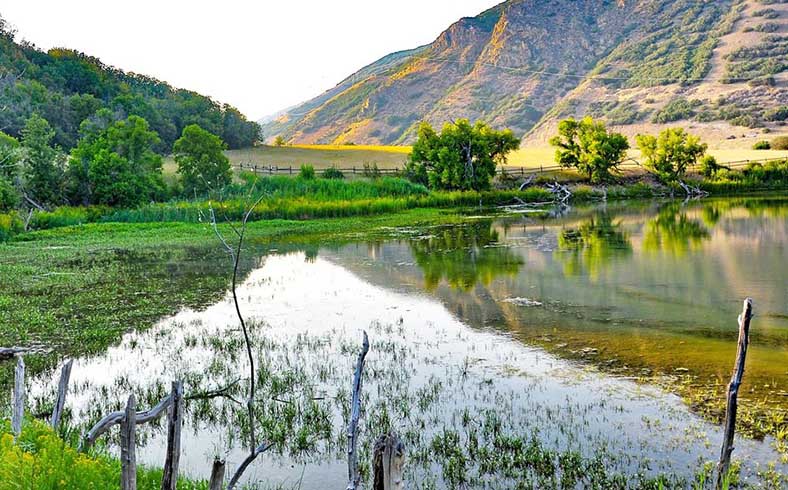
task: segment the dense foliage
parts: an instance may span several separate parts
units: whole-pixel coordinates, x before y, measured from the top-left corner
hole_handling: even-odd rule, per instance
[[[94,124],[90,120],[83,125],[83,136],[77,147],[72,150],[67,173],[71,200],[83,204],[100,204],[112,206],[135,206],[164,196],[164,183],[161,175],[162,159],[153,149],[159,141],[157,134],[150,130],[146,120],[137,116],[129,116],[126,120],[111,122],[105,119]]]
[[[178,166],[184,193],[188,195],[204,195],[211,191],[220,190],[231,182],[232,174],[229,159],[222,153],[226,147],[225,143],[217,136],[196,125],[190,125],[183,129],[183,134],[175,143],[173,147],[174,158]]]
[[[645,166],[656,173],[660,179],[666,182],[674,182],[680,179],[689,167],[695,165],[706,152],[708,145],[701,143],[698,137],[687,133],[683,128],[669,128],[664,130],[656,137],[649,135],[637,135],[636,140],[639,148],[645,160]]]
[[[100,60],[72,50],[57,48],[44,52],[27,42],[15,43],[15,32],[0,17],[0,108],[0,128],[12,136],[19,138],[28,119],[36,113],[48,121],[54,131],[53,142],[67,150],[78,144],[80,123],[103,108],[109,109],[120,119],[135,115],[145,118],[161,140],[156,145],[157,152],[167,152],[186,126],[196,124],[213,133],[221,136],[230,148],[250,147],[258,138],[260,129],[257,123],[249,121],[235,108],[190,91],[175,88],[156,79],[123,71],[103,64]]]
[[[505,164],[508,153],[518,148],[521,142],[510,130],[496,131],[480,121],[472,125],[467,119],[460,119],[455,122],[445,124],[441,132],[437,133],[428,122],[422,123],[407,166],[407,171],[413,180],[427,185],[431,188],[449,190],[484,190],[489,188],[491,180],[495,175],[497,165]]]
[[[603,182],[611,179],[611,170],[616,168],[623,160],[629,147],[626,137],[619,133],[609,132],[603,123],[587,117],[579,121],[571,118],[563,121],[559,124],[558,130],[559,134],[550,140],[550,144],[556,147],[556,162],[563,167],[574,168],[588,176],[592,182]]]

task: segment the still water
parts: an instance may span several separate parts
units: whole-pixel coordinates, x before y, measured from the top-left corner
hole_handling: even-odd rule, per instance
[[[756,484],[772,462],[776,473],[786,473],[785,448],[772,436],[788,433],[788,200],[771,198],[607,205],[580,209],[471,217],[460,224],[386,230],[331,246],[299,249],[286,243],[268,244],[238,289],[241,306],[252,327],[260,388],[257,402],[262,435],[280,443],[249,470],[248,481],[266,488],[341,488],[345,483],[345,428],[353,367],[364,329],[373,344],[366,363],[361,431],[362,461],[368,462],[373,441],[386,430],[396,430],[408,445],[408,488],[500,488],[561,486],[561,475],[571,473],[569,463],[544,472],[536,463],[517,464],[517,456],[537,454],[565,462],[576,456],[584,461],[583,472],[601,466],[606,478],[618,475],[633,486],[664,473],[676,476],[673,485],[687,488],[705,463],[717,459],[722,428],[714,423],[736,353],[737,317],[745,296],[754,298],[756,313],[740,405],[754,438],[737,439],[735,458],[742,459],[742,479]],[[77,360],[72,374],[75,391],[69,402],[75,422],[95,421],[133,390],[149,404],[165,394],[172,379],[185,379],[187,395],[225,388],[229,396],[190,401],[181,467],[189,476],[207,478],[213,457],[226,458],[231,471],[243,458],[244,415],[236,401],[244,398],[246,363],[241,335],[229,293],[221,302],[168,317],[146,332],[131,333],[101,355]],[[162,465],[166,437],[152,428],[138,456],[147,464]],[[54,389],[43,377],[37,393]],[[590,484],[579,476],[575,487]]]

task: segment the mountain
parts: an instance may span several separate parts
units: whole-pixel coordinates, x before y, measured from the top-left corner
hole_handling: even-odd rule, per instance
[[[147,76],[126,72],[106,65],[96,58],[69,49],[55,48],[45,52],[25,41],[16,42],[14,30],[0,16],[0,130],[17,138],[26,121],[34,112],[47,119],[55,131],[55,143],[66,149],[73,147],[78,139],[80,123],[100,109],[109,108],[120,118],[133,114],[145,118],[161,139],[158,150],[164,153],[169,152],[185,126],[195,123],[223,138],[230,148],[250,147],[259,138],[260,126],[249,120],[235,108],[191,91],[173,88],[166,83]]]
[[[788,0],[510,0],[471,18],[460,19],[427,46],[392,54],[362,69],[322,95],[289,110],[262,126],[266,139],[281,135],[290,142],[319,143],[399,144],[412,142],[417,124],[424,119],[436,125],[455,118],[481,119],[498,128],[508,127],[534,141],[546,141],[561,118],[590,114],[631,133],[654,129],[678,121],[687,121],[713,139],[723,139],[747,129],[735,127],[780,129],[788,114]]]

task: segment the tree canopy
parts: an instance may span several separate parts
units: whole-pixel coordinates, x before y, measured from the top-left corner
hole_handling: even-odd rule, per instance
[[[608,131],[603,122],[594,120],[590,116],[578,121],[572,118],[559,122],[558,135],[550,139],[550,144],[557,148],[555,158],[557,163],[563,167],[574,168],[588,176],[595,183],[607,181],[611,179],[611,170],[617,168],[625,157],[630,144],[622,134]]]
[[[21,132],[23,152],[21,161],[23,170],[24,187],[29,197],[40,205],[51,204],[62,204],[62,198],[61,186],[63,174],[62,159],[57,148],[52,146],[52,141],[55,135],[55,131],[43,117],[35,113],[27,121]]]
[[[161,174],[162,166],[162,158],[152,150],[159,141],[157,134],[150,130],[148,123],[142,117],[130,116],[126,120],[111,122],[104,120],[83,123],[83,136],[76,148],[72,150],[69,161],[69,176],[71,199],[84,204],[99,204],[130,207],[155,199],[164,193],[164,185]]]
[[[664,182],[675,182],[683,176],[689,166],[695,165],[706,152],[708,145],[701,143],[698,137],[687,133],[683,128],[667,128],[660,133],[658,137],[650,135],[637,135],[636,140],[639,148],[645,160],[645,166],[655,172]]]
[[[222,151],[227,147],[221,138],[194,124],[184,128],[182,136],[174,143],[173,151],[175,160],[178,165],[178,172],[181,176],[181,181],[186,195],[204,195],[211,191],[219,190],[231,182],[232,176],[229,160]]]
[[[0,107],[7,108],[0,112],[0,127],[10,135],[19,138],[28,118],[35,113],[46,119],[54,130],[53,143],[68,150],[77,145],[81,123],[103,107],[119,114],[118,120],[133,115],[145,118],[160,138],[155,148],[159,153],[168,153],[185,126],[196,124],[224,139],[230,148],[251,147],[259,138],[260,128],[256,122],[248,121],[235,107],[218,103],[207,97],[187,90],[177,89],[154,78],[127,72],[105,65],[98,59],[73,50],[57,48],[44,52],[29,43],[16,43],[14,31],[0,18],[0,90]]]
[[[412,179],[436,189],[459,190],[487,190],[498,166],[504,164],[508,153],[518,148],[521,142],[510,130],[496,131],[480,121],[472,125],[467,119],[460,119],[453,123],[447,123],[438,134],[429,123],[422,123],[408,163],[407,170]]]

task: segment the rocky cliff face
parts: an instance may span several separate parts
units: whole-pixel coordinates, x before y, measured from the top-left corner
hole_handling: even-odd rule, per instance
[[[417,122],[425,119],[436,125],[460,117],[484,120],[496,127],[507,127],[535,139],[545,138],[559,118],[589,114],[607,119],[610,124],[639,128],[687,119],[706,125],[720,120],[724,129],[736,124],[752,128],[780,124],[769,112],[788,104],[786,68],[788,4],[782,0],[557,0],[510,0],[473,18],[463,18],[447,29],[431,45],[387,56],[353,75],[333,89],[264,125],[266,137],[284,136],[288,141],[306,143],[337,143],[398,144],[411,142]]]

